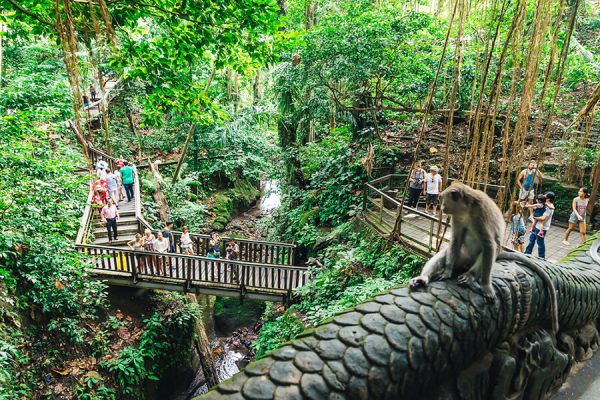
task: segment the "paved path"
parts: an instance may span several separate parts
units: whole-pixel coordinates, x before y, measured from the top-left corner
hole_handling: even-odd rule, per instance
[[[554,400],[596,400],[600,399],[600,377],[597,375],[600,370],[600,352],[596,352],[596,354],[588,361],[575,364],[570,375],[565,383],[551,399]]]

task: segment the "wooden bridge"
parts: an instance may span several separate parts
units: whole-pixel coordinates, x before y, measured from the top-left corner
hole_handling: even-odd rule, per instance
[[[399,225],[396,234],[403,244],[412,250],[428,257],[435,254],[437,247],[442,248],[449,243],[450,233],[450,222],[445,215],[433,215],[424,212],[424,196],[419,197],[421,209],[408,207],[405,203],[401,217],[400,208],[404,186],[407,175],[391,174],[370,181],[364,185],[362,219],[379,234],[386,238],[390,238],[394,232],[396,221],[400,217]],[[546,238],[546,257],[552,261],[557,261],[568,254],[570,248],[561,242],[565,229],[553,225]],[[496,196],[499,186],[487,184],[488,193],[492,198]],[[506,230],[504,246],[510,246],[509,239],[511,233]],[[572,235],[579,235],[576,231]],[[484,186],[480,183],[479,188]]]
[[[99,220],[98,210],[92,206],[93,194],[91,188],[83,214],[75,246],[77,250],[91,256],[94,276],[112,285],[157,289],[273,301],[288,301],[294,289],[304,285],[308,278],[307,268],[296,266],[296,246],[292,244],[234,238],[240,247],[239,260],[205,257],[208,251],[210,236],[202,234],[190,234],[195,255],[176,253],[162,253],[130,250],[126,245],[137,233],[143,233],[145,229],[157,232],[144,218],[139,200],[141,195],[138,172],[135,166],[134,200],[129,203],[125,201],[119,203],[120,219],[118,223],[119,240],[109,243],[105,226]],[[91,146],[90,151],[94,165],[100,159],[106,160],[111,170],[115,170],[115,159]],[[180,243],[181,231],[173,233],[175,243]],[[221,240],[221,248],[225,248],[225,243],[231,239],[224,236]]]

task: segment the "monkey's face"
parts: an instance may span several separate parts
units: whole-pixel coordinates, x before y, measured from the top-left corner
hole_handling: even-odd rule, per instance
[[[469,212],[469,206],[470,202],[467,193],[469,188],[461,184],[453,184],[442,192],[440,195],[441,205],[442,212],[451,215],[455,215]]]

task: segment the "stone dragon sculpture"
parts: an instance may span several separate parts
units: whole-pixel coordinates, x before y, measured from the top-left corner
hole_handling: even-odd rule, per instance
[[[407,288],[396,288],[335,317],[331,320],[302,334],[291,343],[250,364],[242,371],[204,395],[199,399],[286,399],[436,399],[460,400],[491,399],[544,399],[564,382],[574,362],[588,359],[598,347],[597,321],[600,315],[600,235],[573,251],[565,262],[559,265],[540,261],[554,282],[557,291],[560,331],[556,337],[550,334],[550,318],[548,292],[540,277],[524,266],[512,261],[499,261],[494,265],[493,283],[498,298],[492,303],[486,302],[479,288],[461,287],[453,280],[433,283],[425,289],[411,291]]]

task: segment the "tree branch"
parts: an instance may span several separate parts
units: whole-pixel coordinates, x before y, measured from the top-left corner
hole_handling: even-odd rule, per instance
[[[34,13],[31,11],[25,8],[21,5],[17,3],[13,0],[7,0],[13,7],[22,13],[36,20],[41,23],[49,26],[53,28],[55,28],[55,24],[39,15]]]

